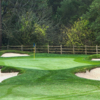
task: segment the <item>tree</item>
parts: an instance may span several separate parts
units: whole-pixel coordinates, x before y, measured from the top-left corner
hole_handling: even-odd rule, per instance
[[[1,50],[2,42],[2,24],[1,11],[1,0],[0,1],[0,48]]]
[[[85,11],[91,12],[88,10],[89,6],[93,0],[53,0],[2,0],[2,30],[3,44],[7,45],[7,42],[11,44],[31,44],[34,42],[38,44],[46,44],[57,45],[62,43],[63,41],[63,44],[67,42],[68,41],[64,42],[64,38],[67,37],[68,40],[68,36],[66,33],[62,33],[60,29],[61,29],[63,25],[67,27],[67,29],[71,30],[72,31],[70,28],[70,25],[72,29],[74,22],[77,22],[78,24],[77,20],[87,12]],[[88,30],[92,29],[91,27],[95,25],[95,22],[94,25],[90,23],[93,18],[92,15],[90,19],[89,18],[83,19],[85,20],[89,20],[90,27],[88,24]],[[93,33],[94,35],[94,30],[91,30],[91,34]],[[95,37],[91,35],[91,39]],[[91,15],[93,14],[91,13],[90,13]],[[80,34],[77,32],[76,32],[76,33]],[[42,34],[45,33],[45,35]],[[66,30],[65,27],[64,29]],[[78,29],[77,31],[79,31]],[[74,28],[75,30],[75,27]]]
[[[59,8],[60,6],[60,2],[64,0],[48,0],[48,5],[52,7],[52,11],[54,15],[56,14],[58,6]]]
[[[87,5],[91,4],[89,3],[93,1],[91,0],[88,1],[84,0],[86,1],[80,0],[63,0],[60,4],[60,5],[57,10],[56,15],[56,20],[62,24],[65,24],[63,25],[69,26],[69,24],[73,24],[75,20],[76,22],[77,20],[77,19],[81,17],[87,10],[88,12],[88,8],[89,6]]]
[[[21,39],[21,43],[24,44],[32,44],[33,42],[36,43],[40,42],[41,38],[44,40],[45,40],[46,32],[46,31],[48,27],[49,26],[41,25],[40,25],[35,22],[33,17],[30,16],[32,16],[32,12],[27,12],[27,14],[23,15],[22,16],[20,19],[20,26],[21,24],[19,31],[20,34],[19,35],[17,38],[19,38],[20,41]]]
[[[64,37],[64,41],[66,41],[66,45],[88,45],[92,44],[90,38],[91,32],[88,28],[87,25],[88,27],[89,21],[87,20],[78,20],[77,22],[76,20],[71,28],[64,27],[66,28],[61,31],[64,33],[66,33],[66,37]]]
[[[38,39],[36,36],[41,36],[42,39],[42,36],[45,37],[42,35],[34,35],[36,34],[35,30],[37,27],[33,25],[37,25],[39,29],[45,30],[46,27],[46,30],[48,25],[49,27],[49,23],[51,23],[49,19],[50,19],[51,15],[51,9],[47,4],[47,0],[27,0],[29,1],[25,0],[11,0],[7,1],[3,0],[7,3],[7,5],[3,5],[3,32],[4,34],[2,35],[6,35],[7,38],[9,38],[9,43],[12,44],[30,44],[35,41],[37,42],[38,41],[39,43],[39,40],[35,40]],[[40,32],[41,34],[41,31],[37,32],[39,33]],[[4,9],[7,8],[9,9]],[[42,43],[41,41],[40,43]]]
[[[100,0],[94,0],[90,6],[89,11],[85,14],[84,14],[83,18],[87,20],[89,20],[89,25],[88,26],[90,29],[92,33],[91,34],[92,37],[94,41],[94,43],[99,45],[100,43]]]

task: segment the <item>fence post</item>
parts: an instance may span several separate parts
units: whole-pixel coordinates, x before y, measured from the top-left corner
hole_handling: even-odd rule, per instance
[[[9,50],[9,45],[7,45],[7,50]]]
[[[98,46],[96,44],[96,54],[98,54]]]
[[[75,49],[73,44],[73,54],[75,54]]]
[[[21,51],[23,51],[23,45],[21,45]]]
[[[48,46],[48,54],[49,52],[49,44]]]
[[[61,53],[62,55],[62,45],[60,45]]]
[[[36,52],[36,43],[35,45],[35,54]]]
[[[85,45],[85,53],[87,56],[87,45]]]

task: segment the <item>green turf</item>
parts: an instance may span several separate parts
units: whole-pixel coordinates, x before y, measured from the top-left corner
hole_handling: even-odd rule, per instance
[[[87,60],[84,58],[88,56],[86,55],[71,55],[47,54],[36,54],[36,56],[35,61],[31,53],[31,56],[29,57],[22,57],[4,58],[0,58],[0,65],[5,66],[11,66],[21,68],[26,71],[22,74],[17,76],[6,80],[1,83],[0,84],[0,100],[100,100],[100,81],[91,80],[87,79],[80,78],[74,75],[75,72],[80,71],[84,71],[84,69],[88,69],[90,68],[97,67],[100,62],[95,62],[88,60]]]
[[[43,58],[35,58],[35,59],[34,61],[33,57],[27,58],[28,57],[24,58],[19,58],[15,59],[17,58],[11,59],[5,59],[4,61],[4,65],[11,66],[19,67],[26,68],[38,69],[45,70],[51,70],[66,69],[71,68],[83,65],[90,65],[86,63],[82,63],[76,62],[74,60],[74,58],[61,58],[63,57],[59,58],[50,58],[52,57],[48,58],[47,57]]]

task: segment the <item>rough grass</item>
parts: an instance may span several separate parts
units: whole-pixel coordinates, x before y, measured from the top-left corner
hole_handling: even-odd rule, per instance
[[[21,74],[25,73],[25,70],[21,68],[19,68],[8,66],[1,66],[1,71],[2,73],[11,72],[19,72],[19,74]]]
[[[0,84],[0,100],[99,100],[100,98],[100,81],[86,79],[75,76],[74,73],[79,72],[83,72],[88,69],[89,70],[90,70],[95,67],[99,67],[100,62],[94,62],[84,59],[84,58],[88,56],[84,55],[71,55],[43,54],[36,54],[36,58],[35,61],[31,53],[31,56],[29,57],[22,57],[4,58],[0,58],[0,64],[7,67],[8,66],[13,66],[18,68],[22,68],[25,72],[22,74],[12,78],[8,79],[4,81]]]
[[[86,57],[86,60],[91,60],[93,58],[100,58],[100,54],[92,54],[94,55],[90,55]]]

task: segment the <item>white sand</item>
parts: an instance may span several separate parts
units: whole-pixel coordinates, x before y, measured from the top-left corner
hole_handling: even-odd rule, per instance
[[[1,73],[1,68],[0,70],[0,82],[1,82],[6,79],[13,77],[18,75],[18,72],[5,73]]]
[[[86,73],[76,73],[75,75],[79,77],[89,79],[96,80],[100,80],[100,68],[94,68],[96,69],[92,69],[89,73],[89,71],[86,71]]]
[[[3,53],[5,54],[1,55],[1,57],[11,57],[24,56],[30,56],[28,54],[24,54],[14,53]]]
[[[94,59],[90,59],[93,61],[100,61],[100,58],[92,58]]]

